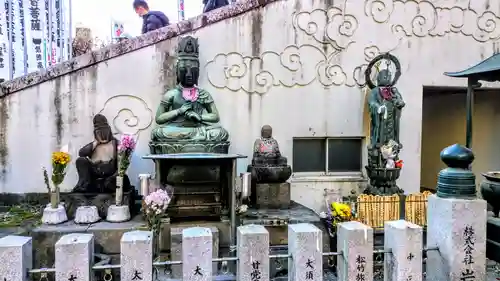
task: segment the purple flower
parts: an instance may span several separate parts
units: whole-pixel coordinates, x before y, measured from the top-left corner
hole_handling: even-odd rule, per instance
[[[133,136],[132,135],[124,134],[123,134],[121,138],[120,143],[118,146],[119,153],[120,152],[126,152],[130,153],[135,149],[136,143],[136,142]]]

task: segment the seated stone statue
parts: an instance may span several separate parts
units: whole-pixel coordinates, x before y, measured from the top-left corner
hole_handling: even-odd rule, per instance
[[[252,165],[248,165],[248,172],[251,172],[254,183],[281,183],[286,181],[291,176],[292,172],[291,167],[287,163],[287,158],[282,156],[279,147],[278,143],[272,136],[272,126],[266,125],[261,128],[261,137],[254,141]]]
[[[98,114],[93,118],[94,132],[94,141],[86,145],[79,150],[79,157],[75,162],[79,179],[73,191],[81,193],[114,193],[116,189],[116,178],[118,169],[117,154],[117,148],[119,141],[113,137],[112,131],[105,116]],[[123,182],[123,190],[127,192],[130,188],[129,178],[125,175]]]
[[[226,142],[229,137],[228,132],[218,124],[220,118],[217,108],[212,97],[209,92],[197,86],[199,75],[198,44],[195,38],[188,36],[183,38],[179,44],[178,55],[178,60],[176,66],[176,70],[178,85],[165,93],[157,110],[155,120],[158,126],[152,130],[151,139],[151,143],[152,153],[166,153],[185,152],[183,151],[169,151],[172,147],[166,149],[155,149],[155,144],[178,142],[187,143],[209,143]]]

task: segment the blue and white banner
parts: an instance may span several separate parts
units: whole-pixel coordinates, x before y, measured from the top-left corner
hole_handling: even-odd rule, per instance
[[[8,32],[8,26],[7,22],[8,18],[8,12],[9,0],[2,0],[0,3],[0,79],[8,80],[11,79],[11,62],[9,58],[10,48]]]
[[[68,60],[70,57],[70,40],[71,29],[70,0],[0,0],[0,77],[7,80],[19,77],[31,72]]]
[[[21,18],[21,11],[24,12],[22,8],[22,0],[12,0],[11,3],[10,24],[11,38],[11,44],[12,48],[11,53],[12,69],[12,73],[13,79],[25,75],[25,65],[24,38],[23,30],[21,23],[22,23],[21,19],[25,20],[24,19],[24,14]]]
[[[27,67],[27,71],[28,73],[36,71],[44,68],[43,59],[43,26],[45,15],[43,8],[44,4],[43,0],[24,0],[24,13],[26,36]]]

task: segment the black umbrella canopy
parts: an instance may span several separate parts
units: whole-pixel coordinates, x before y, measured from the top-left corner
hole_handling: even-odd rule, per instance
[[[479,80],[491,82],[500,81],[500,54],[494,54],[494,55],[467,69],[457,72],[446,72],[443,74],[450,77],[463,78],[472,78],[471,81],[479,81]]]
[[[462,71],[456,72],[446,72],[443,74],[450,77],[463,78],[468,78],[466,113],[466,147],[471,149],[472,143],[472,114],[474,90],[482,85],[477,81],[481,80],[491,82],[500,81],[500,54],[495,54],[490,57],[471,67]]]

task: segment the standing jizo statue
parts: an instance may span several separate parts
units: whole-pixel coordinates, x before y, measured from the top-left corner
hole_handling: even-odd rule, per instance
[[[403,192],[396,185],[396,181],[399,177],[402,166],[402,162],[399,158],[399,153],[403,146],[400,142],[400,124],[401,112],[405,105],[401,95],[395,85],[401,74],[401,67],[397,58],[390,54],[382,54],[378,56],[369,64],[365,74],[367,84],[370,90],[368,94],[367,100],[370,116],[370,142],[368,146],[368,166],[366,167],[370,181],[370,187],[364,192],[372,194],[387,195]],[[372,71],[375,67],[379,70],[376,76],[376,85],[373,83],[371,75]],[[396,67],[395,73],[392,73],[390,69],[391,63]],[[386,65],[382,64],[385,60]]]

